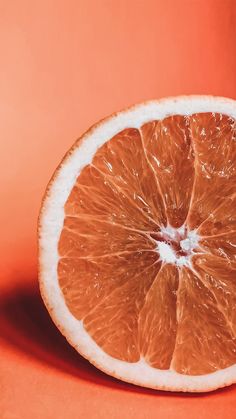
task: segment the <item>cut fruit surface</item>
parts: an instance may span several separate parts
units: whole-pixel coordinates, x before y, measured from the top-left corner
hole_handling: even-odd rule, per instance
[[[148,102],[115,114],[93,127],[76,142],[56,171],[46,191],[39,221],[39,268],[41,293],[53,320],[71,344],[85,357],[100,369],[122,380],[147,387],[183,391],[207,391],[236,382],[236,219],[235,215],[236,179],[236,102],[230,99],[199,96],[190,96]]]

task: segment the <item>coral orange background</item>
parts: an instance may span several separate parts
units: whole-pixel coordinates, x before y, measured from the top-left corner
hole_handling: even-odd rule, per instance
[[[39,296],[37,281],[36,223],[41,198],[47,182],[64,153],[78,136],[92,124],[106,115],[136,102],[171,95],[198,93],[220,95],[236,98],[236,2],[232,0],[46,0],[39,1],[21,0],[1,0],[0,5],[0,163],[1,199],[0,282],[1,304],[0,419],[47,419],[166,418],[231,418],[236,416],[236,386],[203,395],[187,395],[166,393],[137,388],[105,376],[77,355],[55,328],[48,316]]]

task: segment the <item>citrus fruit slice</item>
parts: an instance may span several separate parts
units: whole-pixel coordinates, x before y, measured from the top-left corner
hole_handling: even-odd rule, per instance
[[[52,319],[76,350],[103,371],[122,380],[143,386],[174,391],[207,391],[236,382],[236,207],[236,103],[230,99],[200,96],[190,96],[147,102],[117,113],[95,125],[78,140],[65,156],[49,184],[43,200],[39,222],[39,268],[41,293]]]

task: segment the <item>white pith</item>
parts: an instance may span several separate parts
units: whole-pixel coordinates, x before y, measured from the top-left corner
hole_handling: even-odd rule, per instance
[[[177,263],[177,258],[174,251],[172,249],[170,245],[164,242],[161,242],[157,241],[157,249],[160,256],[160,260],[163,262],[170,263],[174,264]]]
[[[85,357],[99,368],[109,374],[128,382],[147,387],[175,391],[207,391],[236,382],[236,365],[227,368],[213,373],[199,376],[182,375],[172,370],[159,370],[151,367],[142,359],[136,363],[129,363],[115,359],[106,354],[85,331],[82,321],[77,320],[70,312],[67,307],[57,279],[57,267],[59,256],[57,247],[64,220],[64,205],[75,182],[83,167],[90,163],[98,148],[123,129],[131,127],[139,127],[150,120],[161,119],[173,114],[188,115],[199,112],[218,112],[236,118],[236,102],[230,99],[199,96],[172,98],[144,103],[119,113],[103,121],[85,134],[81,142],[69,153],[49,186],[41,211],[39,226],[39,253],[40,287],[46,305],[54,321],[71,344]],[[183,241],[182,246],[193,250],[194,242],[194,236]]]
[[[185,225],[178,228],[174,228],[171,226],[161,228],[160,233],[167,242],[163,241],[156,241],[157,246],[157,250],[160,256],[160,260],[165,263],[170,263],[175,264],[180,267],[183,266],[187,266],[191,267],[191,257],[194,253],[194,249],[197,248],[199,238],[197,234],[194,230],[187,232],[185,236],[182,240],[178,240],[178,235],[184,236],[185,230]],[[180,247],[186,254],[186,255],[179,256],[177,253],[168,242],[169,240],[175,241],[179,241]]]

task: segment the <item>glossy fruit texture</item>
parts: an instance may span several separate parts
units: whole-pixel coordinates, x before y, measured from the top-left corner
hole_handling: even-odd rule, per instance
[[[236,170],[235,121],[226,115],[208,112],[184,116],[176,115],[148,122],[138,129],[131,127],[120,132],[98,149],[90,164],[83,168],[65,204],[65,219],[58,246],[60,258],[58,265],[58,279],[68,308],[77,319],[83,320],[84,328],[98,345],[108,354],[117,359],[133,363],[143,358],[152,367],[165,370],[170,368],[182,374],[193,375],[205,374],[236,364],[236,320],[235,249],[236,241],[235,192]]]

